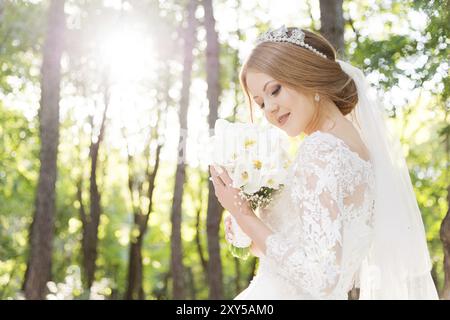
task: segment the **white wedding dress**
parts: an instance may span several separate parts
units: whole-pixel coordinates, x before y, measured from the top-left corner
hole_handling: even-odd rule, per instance
[[[358,282],[360,267],[365,262],[373,236],[374,178],[372,163],[363,159],[342,140],[331,133],[315,131],[304,139],[291,165],[289,179],[284,187],[266,208],[258,211],[258,215],[274,233],[266,239],[266,254],[260,257],[258,270],[248,287],[236,296],[234,300],[261,299],[347,299],[349,290]]]

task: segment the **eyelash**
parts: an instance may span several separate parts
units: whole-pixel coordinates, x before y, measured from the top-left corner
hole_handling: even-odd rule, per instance
[[[272,96],[277,95],[281,89],[281,86],[279,85],[276,90],[272,93]],[[259,107],[262,109],[264,108],[264,103],[261,103],[263,104]]]

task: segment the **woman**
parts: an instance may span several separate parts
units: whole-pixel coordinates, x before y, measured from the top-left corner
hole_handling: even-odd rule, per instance
[[[437,299],[437,293],[430,274],[431,265],[421,218],[405,162],[397,141],[390,136],[376,101],[370,99],[368,85],[361,71],[347,63],[336,59],[336,52],[330,43],[320,35],[302,29],[282,27],[265,33],[258,38],[258,43],[245,62],[240,73],[241,84],[248,97],[250,105],[253,99],[271,124],[283,130],[290,136],[306,135],[290,168],[290,179],[270,205],[256,214],[245,201],[238,199],[238,189],[231,188],[231,180],[226,171],[210,169],[216,195],[222,206],[232,214],[242,229],[252,240],[252,252],[260,258],[258,271],[251,284],[234,299],[347,299],[349,290],[354,286],[360,287],[360,299]],[[233,236],[227,220],[227,239]]]

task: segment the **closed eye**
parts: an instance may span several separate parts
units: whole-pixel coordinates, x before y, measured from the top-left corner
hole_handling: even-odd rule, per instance
[[[276,96],[279,92],[281,90],[281,86],[279,85],[278,85],[275,91],[273,91],[271,95],[274,96]],[[261,107],[262,110],[264,107],[264,103],[262,103],[260,107]]]
[[[281,88],[281,87],[282,86],[278,85],[276,90],[273,92],[272,91],[272,96],[277,95]]]

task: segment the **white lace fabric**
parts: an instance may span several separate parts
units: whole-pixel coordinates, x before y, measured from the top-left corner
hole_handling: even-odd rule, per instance
[[[369,250],[372,233],[373,193],[372,187],[374,178],[371,163],[363,159],[348,147],[343,140],[329,133],[317,131],[306,137],[300,147],[291,168],[291,180],[269,206],[259,212],[259,217],[275,232],[266,239],[266,254],[260,257],[259,278],[266,274],[276,275],[285,286],[285,292],[280,292],[278,299],[289,299],[289,295],[311,299],[347,299],[347,294],[358,279],[358,270]],[[239,298],[252,299],[251,294],[242,294]]]

